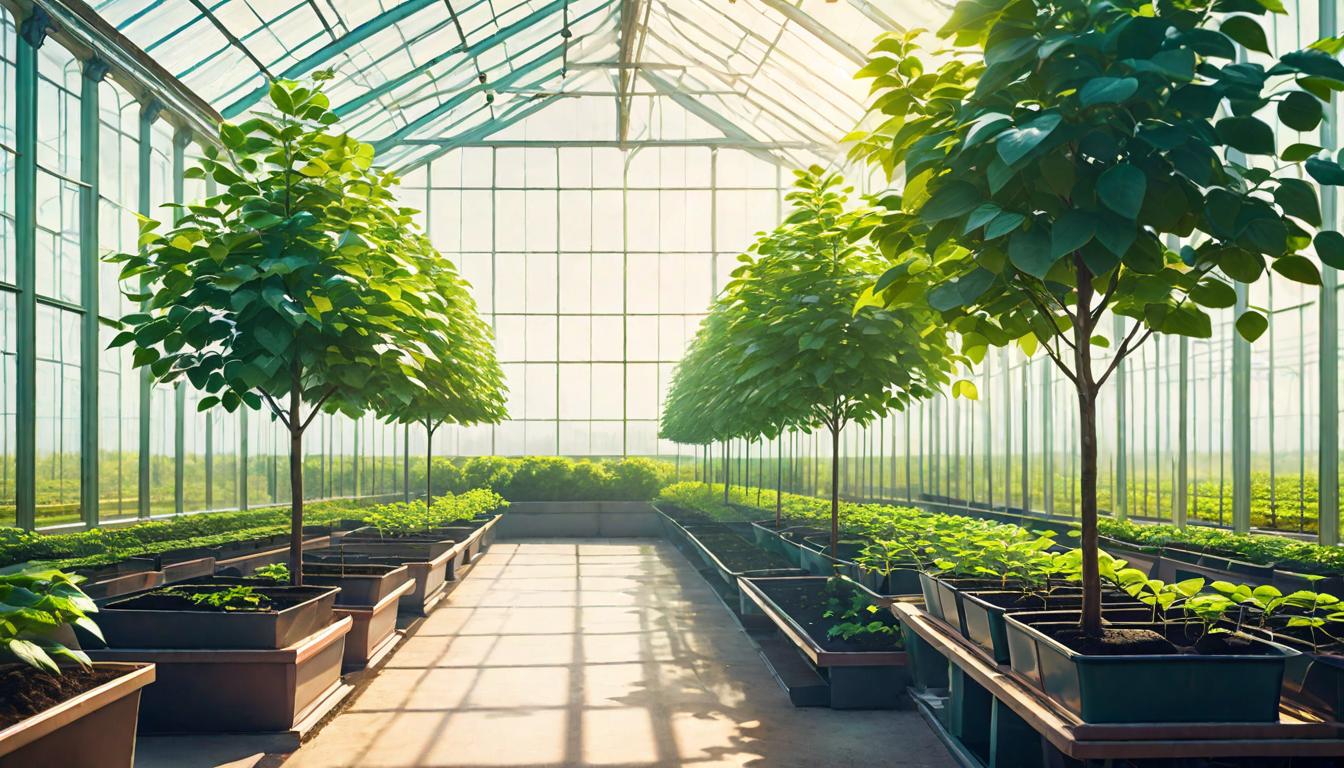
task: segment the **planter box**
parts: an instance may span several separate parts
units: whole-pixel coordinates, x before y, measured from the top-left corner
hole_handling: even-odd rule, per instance
[[[823,533],[820,529],[799,525],[794,521],[784,520],[782,528],[776,529],[773,519],[756,521],[751,522],[753,536],[759,546],[773,550],[789,559],[798,567],[802,567],[800,546],[795,537]],[[829,536],[829,531],[825,531],[826,535]]]
[[[1162,557],[1156,568],[1158,578],[1171,582],[1198,577],[1210,580],[1221,580],[1235,583],[1270,584],[1274,577],[1274,566],[1257,564],[1233,559],[1225,556],[1199,552],[1172,547],[1163,547]]]
[[[349,562],[358,563],[406,566],[409,578],[415,584],[410,591],[401,597],[400,609],[416,615],[425,615],[441,596],[447,581],[454,578],[458,568],[464,559],[464,547],[459,545],[433,558],[427,559],[409,554],[383,554],[377,555],[354,553],[342,555],[333,552],[313,553],[308,562],[336,563],[343,557]]]
[[[432,559],[455,548],[457,542],[451,539],[429,538],[356,538],[351,535],[343,538],[339,548],[343,551],[349,553],[379,555],[390,555],[428,559]]]
[[[289,732],[323,704],[339,686],[345,640],[353,622],[345,617],[287,647],[263,650],[207,649],[185,650],[157,649],[109,649],[89,652],[96,660],[151,661],[157,666],[157,682],[144,693],[140,718],[140,733],[221,732]]]
[[[781,563],[781,567],[740,570],[734,570],[720,560],[719,556],[696,537],[696,530],[722,531],[737,536],[728,525],[716,524],[709,524],[702,526],[683,527],[682,531],[689,545],[705,564],[706,568],[716,574],[729,588],[730,598],[737,597],[739,587],[738,583],[739,577],[746,575],[755,576],[801,576],[806,574],[801,570],[787,567]],[[752,540],[739,536],[744,544],[755,545]]]
[[[1081,610],[1082,593],[1057,595],[1052,597],[1047,604],[1006,608],[988,600],[976,591],[960,591],[960,608],[965,637],[986,653],[998,664],[1007,664],[1011,661],[1004,618],[1006,614],[1013,614],[1025,611]],[[1142,604],[1123,593],[1102,592],[1103,616],[1109,615],[1108,606],[1122,609],[1138,607],[1148,611]],[[1148,616],[1141,616],[1136,620],[1143,620]]]
[[[147,570],[127,574],[81,585],[81,589],[90,597],[100,603],[117,597],[158,587],[164,584],[163,571]]]
[[[150,609],[135,607],[152,599],[152,592],[108,603],[99,613],[97,621],[109,648],[199,649],[282,649],[329,625],[338,589],[324,587],[260,587],[257,591],[267,594],[287,594],[299,597],[302,601],[278,611],[254,612],[224,612]]]
[[[829,535],[821,536],[806,536],[801,539],[799,551],[801,567],[814,575],[829,576],[840,573],[856,580],[859,578],[858,567],[853,561],[858,556],[866,542],[858,542],[852,539],[842,539],[837,543],[839,558],[831,557]]]
[[[743,603],[749,601],[770,619],[779,631],[826,681],[829,687],[829,706],[835,709],[888,709],[900,707],[905,701],[908,681],[906,652],[898,649],[879,651],[830,651],[769,595],[776,587],[813,586],[825,588],[828,577],[797,577],[763,578],[742,577],[739,581]]]
[[[1012,645],[1012,670],[1025,680],[1039,679],[1041,689],[1056,702],[1087,723],[1262,723],[1279,721],[1279,701],[1286,657],[1294,652],[1280,645],[1261,643],[1267,655],[1124,655],[1106,656],[1081,654],[1052,639],[1041,630],[1058,624],[1027,625],[1009,614],[1006,622]],[[1150,628],[1145,624],[1116,624],[1121,627]],[[1021,658],[1018,649],[1028,649],[1028,658]]]
[[[133,768],[136,727],[142,689],[155,681],[156,669],[152,664],[100,663],[97,667],[123,669],[123,675],[0,731],[0,768]]]
[[[363,669],[371,665],[394,646],[397,640],[396,627],[399,603],[402,597],[414,588],[413,581],[404,580],[400,585],[386,594],[378,603],[368,606],[336,606],[333,614],[339,619],[349,617],[353,623],[345,642],[343,658],[343,671]]]
[[[384,565],[365,563],[351,563],[344,567],[338,564],[308,562],[303,565],[303,579],[306,586],[336,587],[340,590],[336,597],[335,606],[369,606],[376,605],[411,578],[405,565]],[[347,572],[361,570],[374,571],[370,573]]]

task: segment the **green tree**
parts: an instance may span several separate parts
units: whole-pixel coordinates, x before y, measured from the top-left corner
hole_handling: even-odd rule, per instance
[[[1273,60],[1258,16],[1283,10],[1276,0],[1120,0],[1100,4],[1071,0],[962,0],[940,33],[953,47],[928,57],[920,52],[913,33],[881,39],[861,76],[875,78],[873,111],[887,120],[859,141],[854,153],[905,177],[904,195],[873,234],[878,243],[922,242],[921,256],[939,278],[927,298],[961,337],[963,354],[979,362],[987,347],[1018,343],[1029,355],[1040,347],[1076,389],[1080,421],[1083,632],[1101,634],[1097,539],[1097,396],[1118,365],[1154,333],[1206,338],[1213,334],[1208,310],[1233,307],[1238,297],[1231,282],[1254,283],[1269,269],[1301,283],[1319,284],[1319,268],[1303,252],[1312,247],[1325,264],[1344,267],[1344,237],[1328,231],[1312,234],[1323,223],[1316,188],[1297,174],[1300,167],[1321,184],[1341,184],[1344,169],[1317,146],[1298,143],[1277,151],[1275,130],[1263,118],[1272,111],[1287,128],[1309,132],[1319,125],[1332,91],[1344,89],[1344,72],[1333,39]],[[1235,319],[1239,334],[1252,341],[1268,327],[1264,314],[1248,308]],[[1130,319],[1122,338],[1107,339],[1104,318],[1111,313]],[[1239,56],[1238,45],[1264,55],[1249,63]]]
[[[219,129],[219,148],[208,147],[200,166],[186,171],[193,178],[211,178],[222,191],[198,204],[177,207],[176,223],[165,232],[158,221],[143,221],[139,253],[119,255],[123,280],[143,280],[142,311],[124,317],[112,346],[133,345],[133,365],[148,368],[153,379],[167,384],[185,379],[205,393],[199,408],[268,408],[290,433],[291,519],[290,575],[296,584],[301,582],[303,508],[302,439],[305,430],[322,409],[356,415],[393,396],[409,401],[422,387],[418,373],[438,362],[432,339],[450,334],[450,307],[426,272],[423,238],[412,225],[412,211],[393,202],[394,176],[374,169],[372,147],[329,128],[338,121],[319,85],[330,73],[322,73],[311,86],[277,80],[270,86],[270,111]]]
[[[815,167],[796,173],[796,182],[786,198],[792,207],[783,223],[754,242],[702,330],[715,331],[715,322],[722,323],[715,346],[697,352],[681,364],[716,368],[702,375],[700,392],[680,401],[672,392],[665,422],[714,416],[732,436],[776,434],[785,427],[828,430],[832,442],[831,545],[834,554],[838,541],[839,439],[845,426],[867,424],[916,399],[932,396],[948,383],[957,358],[946,346],[944,329],[927,303],[914,259],[884,279],[891,302],[884,306],[873,300],[871,287],[883,264],[865,238],[881,218],[870,208],[848,209],[849,190],[839,175]],[[957,393],[974,394],[969,382],[957,382]]]
[[[420,240],[424,275],[434,283],[437,295],[446,302],[447,320],[443,333],[422,340],[433,353],[416,376],[418,386],[408,394],[405,390],[391,390],[374,405],[377,411],[402,423],[415,423],[424,427],[426,434],[425,506],[432,505],[433,434],[444,423],[462,424],[497,423],[506,418],[504,377],[496,356],[490,326],[481,318],[467,285],[460,277],[452,263],[435,252],[423,236]]]

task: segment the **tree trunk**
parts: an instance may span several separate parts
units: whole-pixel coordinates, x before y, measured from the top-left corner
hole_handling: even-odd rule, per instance
[[[1091,282],[1092,276],[1080,254],[1074,254],[1077,279],[1077,320],[1074,327],[1075,382],[1079,406],[1079,437],[1081,485],[1080,489],[1082,606],[1080,628],[1085,637],[1102,637],[1101,605],[1101,588],[1098,551],[1097,462],[1096,387],[1094,383],[1091,361],[1091,342],[1093,323],[1091,318],[1093,289]]]
[[[777,449],[776,507],[775,513],[776,531],[782,527],[781,513],[782,515],[782,485],[783,473],[782,454],[783,436],[781,432]]]
[[[723,502],[726,506],[729,502],[730,471],[729,444],[725,439],[723,446],[724,466],[724,497]]]
[[[840,433],[840,427],[836,425],[831,427],[832,443],[831,509],[831,556],[838,560],[838,540],[839,536],[838,523],[839,455]]]
[[[290,397],[290,411],[289,415],[290,435],[291,522],[289,564],[291,585],[302,586],[303,536],[303,459],[301,405],[302,397],[302,389],[297,373],[292,379]]]
[[[427,419],[425,425],[427,436],[426,459],[426,498],[425,500],[427,513],[432,503],[432,442],[433,428]]]

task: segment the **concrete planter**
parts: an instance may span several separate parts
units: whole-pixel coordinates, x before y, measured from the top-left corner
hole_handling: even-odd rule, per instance
[[[413,589],[415,583],[405,579],[399,586],[389,592],[377,604],[366,606],[336,606],[333,614],[339,619],[349,617],[353,623],[345,644],[343,659],[343,671],[352,671],[365,668],[372,665],[394,646],[397,640],[396,627],[399,603],[402,597]]]
[[[89,652],[95,660],[153,662],[157,668],[157,684],[145,690],[139,721],[140,733],[203,732],[289,732],[322,705],[339,686],[345,641],[353,623],[347,616],[285,648],[261,650],[209,649],[109,649]]]
[[[334,587],[340,590],[336,598],[336,606],[371,606],[380,603],[383,599],[408,581],[410,577],[407,567],[403,565],[384,565],[365,563],[352,563],[347,566],[325,563],[305,563],[303,569],[304,585]]]
[[[0,731],[0,768],[133,768],[136,726],[142,690],[155,681],[156,670],[153,664],[119,663],[99,663],[98,667],[125,670],[123,675]]]
[[[299,601],[280,610],[251,612],[236,612],[157,609],[153,607],[153,592],[111,602],[104,606],[98,615],[98,623],[109,648],[202,649],[273,649],[285,647],[329,625],[338,589],[326,587],[257,587],[258,592],[272,596],[284,596]]]
[[[534,502],[511,502],[498,524],[498,536],[505,538],[611,538],[657,537],[660,532],[658,517],[651,503],[645,501],[538,501]]]

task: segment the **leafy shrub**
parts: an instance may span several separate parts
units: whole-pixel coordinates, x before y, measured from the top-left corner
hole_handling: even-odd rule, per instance
[[[92,663],[82,651],[67,647],[55,637],[68,626],[76,626],[101,639],[101,631],[88,615],[97,612],[97,606],[78,588],[79,578],[50,567],[38,566],[15,566],[0,570],[0,658],[8,658],[38,669],[59,674],[58,660],[73,661],[87,669]]]
[[[605,460],[573,459],[549,456],[507,457],[473,457],[462,463],[458,477],[459,487],[447,489],[452,492],[461,492],[468,488],[490,488],[511,501],[597,501],[608,500],[641,501],[653,499],[660,488],[672,480],[675,468],[668,463],[640,457]]]

